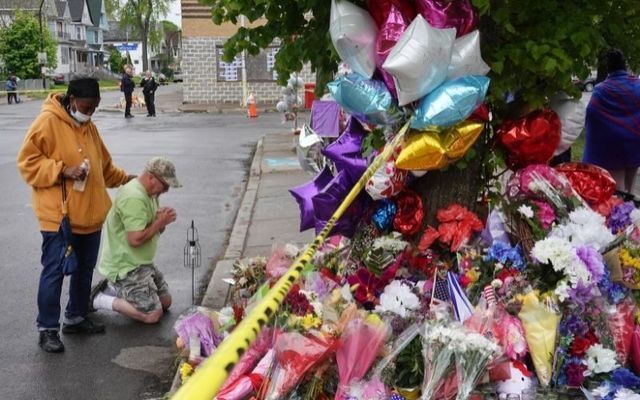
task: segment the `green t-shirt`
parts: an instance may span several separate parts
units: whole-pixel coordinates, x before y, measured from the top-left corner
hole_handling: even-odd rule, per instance
[[[98,271],[109,280],[113,282],[124,277],[131,271],[142,265],[152,264],[156,252],[159,233],[150,240],[138,247],[131,247],[128,242],[127,237],[128,232],[142,231],[155,220],[158,207],[158,200],[149,196],[138,179],[133,179],[118,190],[113,204],[108,214],[104,227],[102,248]]]

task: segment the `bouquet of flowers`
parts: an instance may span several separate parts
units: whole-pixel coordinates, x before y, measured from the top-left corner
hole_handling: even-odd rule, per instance
[[[484,373],[486,368],[492,359],[502,354],[501,348],[492,341],[477,333],[469,332],[463,335],[462,339],[455,344],[455,362],[459,380],[458,385],[458,392],[456,400],[466,400],[476,385],[480,378]]]
[[[426,323],[424,332],[422,336],[424,365],[424,378],[422,388],[422,399],[427,400],[432,399],[446,378],[454,369],[454,355],[459,342],[464,340],[464,334],[461,326]]]

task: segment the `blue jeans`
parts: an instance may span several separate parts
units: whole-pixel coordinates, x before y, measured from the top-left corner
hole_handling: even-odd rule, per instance
[[[57,232],[42,232],[43,240],[41,261],[43,268],[40,278],[38,293],[38,310],[37,325],[40,330],[58,330],[60,326],[59,320],[61,311],[60,300],[64,276],[60,264],[60,255],[65,242]],[[97,261],[101,235],[101,230],[90,234],[74,234],[76,239],[76,252],[78,260],[78,270],[70,276],[69,299],[65,312],[65,318],[69,320],[82,320],[88,312],[88,304],[90,295],[93,271]]]

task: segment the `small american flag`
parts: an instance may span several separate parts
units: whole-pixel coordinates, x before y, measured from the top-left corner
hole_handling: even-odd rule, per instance
[[[392,393],[390,399],[388,400],[404,400],[406,399],[402,396],[396,393]]]
[[[433,304],[445,303],[450,301],[450,298],[448,284],[446,279],[443,279],[436,275],[435,286],[432,301]]]

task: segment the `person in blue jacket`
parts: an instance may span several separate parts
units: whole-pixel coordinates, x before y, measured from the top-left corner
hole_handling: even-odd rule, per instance
[[[17,96],[17,91],[16,93],[18,86],[17,82],[17,78],[15,75],[11,75],[7,80],[6,82],[5,89],[7,92],[7,96],[8,104],[12,104],[12,102],[16,103],[16,104],[20,102]]]
[[[583,157],[584,162],[597,165],[609,171],[615,180],[619,191],[631,193],[633,189],[638,168],[640,164],[640,80],[627,71],[625,57],[621,50],[613,48],[604,55],[608,74],[606,79],[595,87],[586,111],[585,129],[586,133],[586,142]]]

